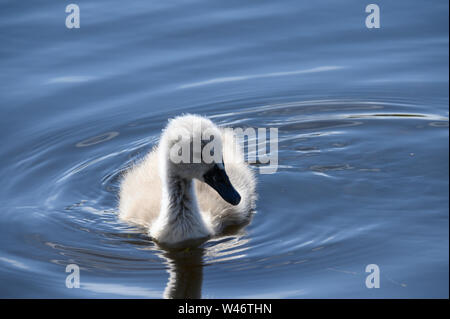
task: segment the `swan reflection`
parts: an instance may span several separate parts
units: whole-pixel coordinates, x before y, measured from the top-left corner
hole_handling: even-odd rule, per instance
[[[181,250],[165,250],[158,246],[159,251],[158,256],[163,259],[166,265],[169,276],[163,295],[164,299],[198,299],[202,298],[203,269],[204,265],[219,262],[227,261],[241,258],[246,256],[244,251],[250,248],[247,244],[250,239],[234,236],[229,236],[207,243],[211,245],[204,247],[192,247]]]
[[[163,296],[166,299],[201,299],[201,290],[203,278],[203,262],[204,248],[199,247],[180,251],[167,251],[160,255],[166,260],[169,277]]]

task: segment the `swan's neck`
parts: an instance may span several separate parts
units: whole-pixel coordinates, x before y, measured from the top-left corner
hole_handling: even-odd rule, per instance
[[[162,183],[162,196],[160,216],[152,229],[152,232],[156,239],[163,243],[165,242],[169,244],[176,243],[188,240],[203,238],[207,237],[210,233],[207,229],[198,208],[193,180],[188,180],[172,174],[168,170],[161,175]]]
[[[188,180],[168,174],[163,182],[162,210],[161,213],[165,214],[170,222],[174,222],[181,219],[193,216],[200,216],[196,199],[192,180]]]

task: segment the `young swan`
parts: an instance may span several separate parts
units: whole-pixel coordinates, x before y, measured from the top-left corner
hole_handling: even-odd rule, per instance
[[[159,144],[139,163],[126,172],[121,183],[119,210],[121,219],[148,227],[150,236],[161,245],[172,246],[187,242],[202,240],[221,234],[231,226],[242,226],[250,221],[256,198],[254,174],[244,161],[243,154],[237,146],[232,130],[220,129],[207,118],[194,115],[186,115],[170,120],[161,136]]]

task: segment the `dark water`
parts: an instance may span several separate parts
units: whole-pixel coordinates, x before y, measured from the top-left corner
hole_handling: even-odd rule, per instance
[[[184,294],[209,298],[237,298],[246,297],[299,298],[448,297],[449,268],[448,195],[449,182],[448,75],[448,1],[376,1],[381,9],[381,29],[365,28],[365,1],[216,1],[196,0],[146,1],[77,0],[81,10],[81,28],[69,30],[65,26],[67,1],[0,0],[0,71],[1,122],[0,177],[2,182],[0,224],[0,297],[133,297],[156,298]],[[152,148],[168,118],[183,112],[204,114],[223,125],[279,128],[279,166],[276,174],[258,176],[258,209],[252,223],[240,234],[210,241],[196,250],[178,253],[160,251],[142,231],[117,221],[117,193],[121,171]],[[81,288],[67,289],[65,266],[74,263],[81,267]],[[372,263],[380,267],[381,288],[367,290],[365,267]]]

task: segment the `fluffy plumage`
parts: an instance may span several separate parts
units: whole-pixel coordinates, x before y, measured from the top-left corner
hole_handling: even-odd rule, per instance
[[[213,236],[220,235],[231,226],[241,226],[246,224],[250,221],[256,198],[255,187],[256,182],[253,172],[244,161],[243,153],[236,146],[236,139],[231,130],[220,129],[207,118],[194,115],[184,115],[171,120],[162,133],[159,144],[140,162],[135,165],[125,173],[121,183],[120,192],[119,215],[122,220],[148,227],[149,235],[160,244],[173,245],[193,240],[203,240]],[[191,158],[196,155],[193,145],[195,139],[204,141],[204,136],[206,132],[214,134],[218,147],[222,149],[223,162],[229,181],[240,196],[240,203],[234,206],[223,199],[216,190],[206,183],[204,177],[213,167],[223,169],[220,163],[180,163],[174,163],[169,157],[171,151],[176,143],[179,142],[180,132],[186,138],[185,142],[191,146]],[[202,151],[205,146],[203,142],[201,146]]]

